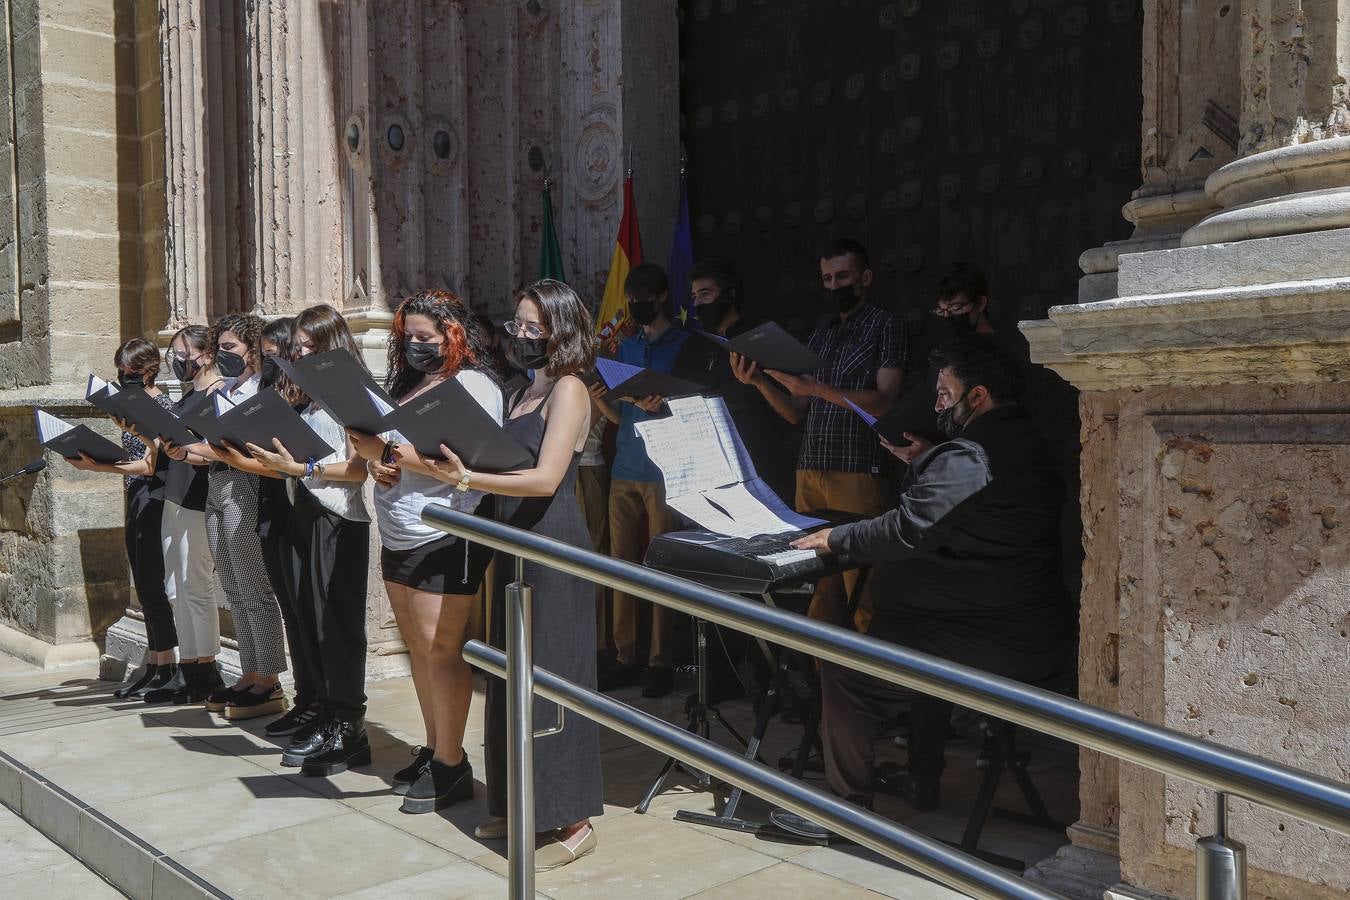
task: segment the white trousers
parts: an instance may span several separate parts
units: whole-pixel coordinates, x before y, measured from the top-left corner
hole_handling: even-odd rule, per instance
[[[219,615],[216,594],[215,571],[207,533],[205,512],[182,507],[172,502],[164,502],[161,533],[165,572],[165,590],[172,607],[175,625],[179,633],[179,655],[185,659],[216,656],[220,650]]]

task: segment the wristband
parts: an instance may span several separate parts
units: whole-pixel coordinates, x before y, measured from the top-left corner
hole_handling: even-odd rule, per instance
[[[385,443],[381,456],[380,462],[386,465],[392,464],[394,460],[394,455],[400,445],[396,441],[390,440]]]
[[[314,473],[316,462],[315,458],[309,457],[305,465],[304,473],[302,477],[308,478]]]

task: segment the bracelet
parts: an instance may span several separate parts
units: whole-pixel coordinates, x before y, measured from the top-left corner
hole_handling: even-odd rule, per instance
[[[395,453],[400,445],[396,441],[390,440],[385,443],[381,456],[380,462],[386,465],[390,465],[393,461]]]
[[[309,457],[305,465],[303,476],[303,478],[308,478],[313,475],[315,469],[316,461],[314,457]]]

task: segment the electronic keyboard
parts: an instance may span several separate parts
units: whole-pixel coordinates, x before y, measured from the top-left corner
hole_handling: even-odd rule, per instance
[[[699,529],[660,534],[651,540],[643,563],[656,570],[688,579],[709,587],[735,593],[759,595],[804,583],[812,583],[826,575],[852,568],[851,564],[832,555],[823,556],[812,550],[797,550],[790,547],[791,542],[807,535],[811,531],[798,531],[745,538],[729,537]]]

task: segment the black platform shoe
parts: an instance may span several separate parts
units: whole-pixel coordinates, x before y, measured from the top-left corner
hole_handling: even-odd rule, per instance
[[[146,704],[160,704],[170,702],[177,693],[187,687],[194,674],[196,663],[181,663],[177,667],[173,676],[160,687],[145,691],[141,698]]]
[[[224,686],[224,681],[215,661],[208,663],[196,663],[189,675],[187,685],[173,695],[171,702],[176,705],[195,704],[203,702],[214,692]]]
[[[160,664],[147,664],[141,671],[139,677],[115,689],[112,694],[115,699],[130,699],[132,694],[143,689],[157,675],[160,668]]]
[[[135,699],[142,700],[152,692],[159,690],[178,677],[179,667],[175,664],[167,664],[158,666],[158,671],[152,679],[139,689],[127,694],[127,699]]]
[[[418,779],[434,755],[434,748],[423,746],[418,746],[410,750],[414,758],[411,764],[392,774],[393,790],[396,794],[406,794],[411,784]]]
[[[284,690],[279,683],[269,689],[261,692],[251,690],[233,693],[223,712],[224,717],[229,720],[241,720],[284,713],[288,705]]]
[[[333,720],[327,731],[327,741],[320,751],[309,756],[303,762],[302,771],[303,775],[325,777],[339,774],[351,767],[371,765],[371,750],[363,720],[348,722]]]
[[[283,753],[281,763],[285,767],[299,767],[312,755],[321,751],[329,743],[334,726],[337,724],[331,716],[322,710],[310,723],[299,730],[293,736],[290,744]]]
[[[402,812],[412,814],[428,813],[445,808],[456,802],[472,799],[474,790],[472,769],[466,754],[460,764],[451,767],[432,758],[416,781],[409,786],[401,807]]]
[[[227,705],[239,694],[247,692],[247,688],[239,690],[232,686],[228,686],[222,683],[219,687],[209,692],[204,702],[205,709],[211,712],[223,713]]]

